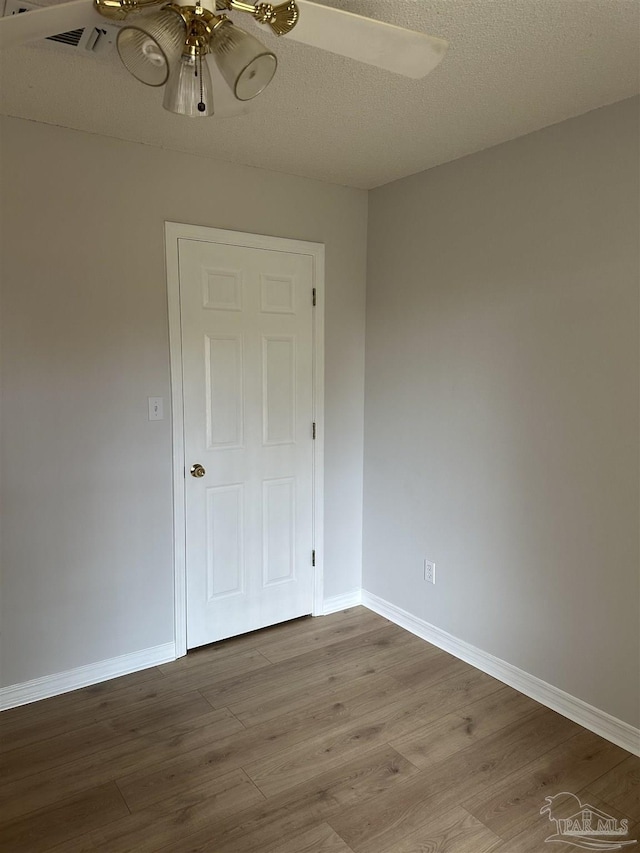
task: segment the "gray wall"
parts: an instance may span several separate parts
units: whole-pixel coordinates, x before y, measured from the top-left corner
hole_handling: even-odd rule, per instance
[[[632,724],[639,723],[639,508],[638,101],[634,98],[371,192],[366,336],[364,589]],[[421,580],[425,555],[438,563],[435,588]]]
[[[361,586],[364,323],[367,196],[365,192],[175,153],[16,119],[4,119],[0,126],[2,153],[3,413],[2,438],[2,644],[1,683],[7,685],[169,642],[173,639],[171,464],[170,421],[147,421],[147,396],[164,396],[168,408],[170,390],[163,222],[169,220],[326,243],[326,551],[325,595],[333,596]]]

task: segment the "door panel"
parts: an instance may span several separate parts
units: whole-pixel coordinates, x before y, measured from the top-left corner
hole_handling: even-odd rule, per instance
[[[307,255],[182,239],[178,240],[183,367],[186,479],[187,645],[193,647],[310,613],[312,609],[312,354],[312,310],[313,260]],[[189,468],[199,462],[207,471],[201,479],[190,476]]]

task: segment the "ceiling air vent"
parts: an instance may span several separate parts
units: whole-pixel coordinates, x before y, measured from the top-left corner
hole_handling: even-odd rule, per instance
[[[69,45],[75,47],[79,45],[82,36],[84,32],[84,28],[80,28],[75,30],[47,37],[47,40]]]
[[[107,24],[100,24],[94,27],[90,26],[46,37],[45,42],[53,42],[82,53],[95,55],[106,54],[113,49],[118,31],[118,27]],[[6,0],[4,15],[6,16],[30,11],[42,8],[38,5],[20,0]]]

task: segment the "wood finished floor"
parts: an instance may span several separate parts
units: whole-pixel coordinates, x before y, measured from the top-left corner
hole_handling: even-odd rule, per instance
[[[630,820],[629,839],[640,838],[640,760],[361,607],[328,617],[301,620],[204,648],[176,662],[0,714],[0,850],[15,853],[102,851],[113,853],[427,853],[551,853],[545,839],[555,828],[539,811],[546,797],[567,790],[616,817]]]

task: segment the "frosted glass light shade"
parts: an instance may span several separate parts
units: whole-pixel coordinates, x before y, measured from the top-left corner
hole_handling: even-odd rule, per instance
[[[252,108],[255,109],[252,101],[241,101],[237,99],[227,84],[221,73],[211,52],[208,52],[205,58],[207,62],[212,81],[215,98],[215,116],[217,120],[228,117],[244,115],[250,112]]]
[[[207,62],[202,58],[189,55],[182,55],[177,65],[172,68],[166,88],[163,103],[164,108],[174,113],[190,117],[206,117],[214,114],[213,87]]]
[[[238,100],[244,101],[252,99],[263,91],[273,78],[277,67],[277,57],[251,35],[236,27],[230,22],[226,22],[214,31],[210,44],[210,49],[223,76]]]
[[[164,9],[152,15],[139,16],[138,20],[120,29],[117,39],[117,49],[123,63],[129,72],[144,84],[156,87],[164,85],[169,77],[170,69],[180,57],[186,39],[186,26],[180,15],[170,10]]]

